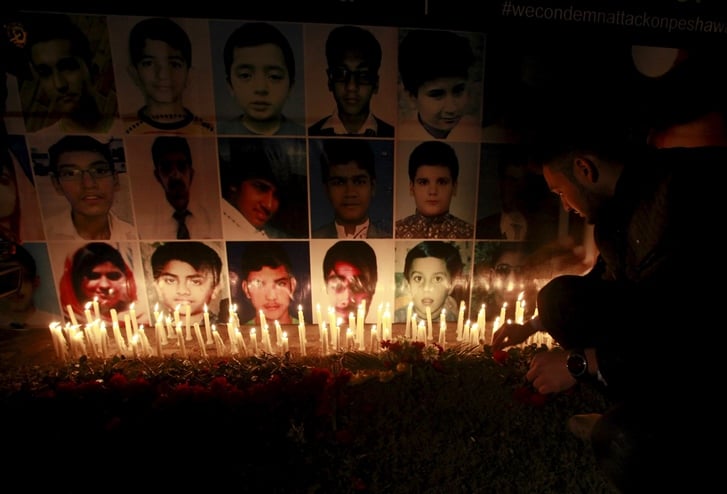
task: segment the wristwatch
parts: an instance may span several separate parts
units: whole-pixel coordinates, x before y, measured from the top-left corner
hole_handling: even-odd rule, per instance
[[[577,379],[582,379],[588,376],[588,362],[583,350],[584,349],[574,349],[570,351],[567,359],[566,364],[568,370],[573,377]]]

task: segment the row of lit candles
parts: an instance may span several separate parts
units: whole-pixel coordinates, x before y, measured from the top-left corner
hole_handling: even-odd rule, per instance
[[[164,356],[164,347],[174,341],[184,359],[189,357],[186,342],[196,339],[201,356],[207,357],[207,348],[214,346],[217,356],[231,355],[284,354],[289,352],[289,336],[277,320],[273,321],[275,333],[275,346],[272,341],[269,325],[263,312],[259,312],[260,326],[260,340],[255,327],[249,328],[249,346],[242,334],[235,306],[231,308],[227,328],[227,344],[214,324],[210,324],[208,309],[204,308],[204,337],[199,323],[190,323],[189,305],[186,304],[183,324],[179,305],[173,312],[173,316],[166,316],[155,307],[155,346],[151,346],[143,326],[138,324],[132,306],[124,318],[125,340],[122,334],[118,316],[114,309],[110,310],[113,338],[118,353],[134,357]],[[320,351],[323,356],[343,350],[379,352],[381,340],[391,340],[393,336],[389,306],[380,311],[382,323],[370,325],[368,345],[365,340],[365,304],[360,304],[355,314],[350,312],[346,329],[331,306],[328,311],[328,321],[322,319],[319,305],[317,309]],[[112,354],[106,323],[98,317],[98,306],[95,300],[86,304],[85,314],[87,321],[83,326],[78,323],[70,306],[67,307],[71,322],[64,326],[56,322],[49,325],[56,354],[61,360],[74,359],[86,355],[105,358]],[[507,321],[507,303],[503,304],[492,326],[486,324],[486,307],[484,303],[479,310],[476,322],[464,319],[466,303],[460,302],[455,338],[458,343],[477,345],[491,343],[494,331]],[[425,319],[418,319],[410,302],[408,306],[404,337],[416,341],[434,342],[431,310],[427,307]],[[298,347],[300,356],[307,356],[308,337],[302,307],[298,306]],[[444,348],[447,342],[446,309],[440,312],[437,343]],[[515,322],[523,323],[525,302],[520,296],[516,303]],[[547,335],[536,335],[526,342],[552,346],[552,342]]]

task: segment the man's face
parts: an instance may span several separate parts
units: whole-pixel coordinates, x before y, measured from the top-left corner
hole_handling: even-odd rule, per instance
[[[413,259],[408,282],[412,299],[417,316],[426,318],[426,306],[430,307],[431,313],[435,317],[444,305],[453,288],[451,277],[447,269],[445,261],[437,257],[425,257]]]
[[[174,209],[181,210],[186,208],[189,202],[190,188],[194,173],[192,164],[185,153],[181,151],[175,151],[164,154],[156,165],[155,176],[164,189],[167,200]]]
[[[367,313],[370,308],[373,291],[368,286],[368,280],[361,277],[361,270],[349,262],[339,261],[334,264],[334,269],[330,271],[326,279],[326,288],[329,298],[330,305],[335,308],[337,318],[347,319],[350,312],[356,312],[360,304],[365,300]]]
[[[180,260],[171,260],[163,268],[159,277],[155,282],[155,287],[159,301],[170,311],[174,311],[179,305],[180,311],[186,311],[185,306],[190,304],[190,315],[198,315],[203,313],[205,304],[209,304],[218,289],[213,273],[209,270],[196,271],[192,265]]]
[[[261,229],[272,218],[279,208],[280,202],[278,188],[270,181],[263,179],[247,179],[241,183],[235,203],[236,207],[254,227]]]
[[[375,184],[368,172],[358,166],[356,162],[330,166],[329,178],[325,186],[328,198],[334,210],[336,219],[339,223],[355,225],[360,224],[368,218],[368,210],[374,194]]]
[[[424,216],[435,216],[444,214],[448,212],[452,198],[456,193],[457,184],[453,182],[450,170],[446,166],[432,165],[423,165],[418,168],[415,177],[414,182],[410,182],[410,195],[414,197],[417,211]]]
[[[370,109],[370,101],[373,95],[378,92],[378,83],[376,79],[377,75],[359,55],[354,53],[347,53],[340,65],[329,68],[330,89],[337,104],[338,111],[344,115],[355,116],[368,114]]]
[[[181,102],[187,83],[189,68],[185,59],[179,50],[173,48],[164,41],[147,39],[143,51],[143,56],[136,66],[130,70],[131,75],[144,94],[147,101],[161,104]]]
[[[87,302],[93,301],[96,297],[100,308],[107,312],[112,308],[116,308],[120,302],[128,301],[129,296],[127,288],[127,280],[124,272],[111,262],[107,261],[94,267],[89,274],[83,277],[82,284],[82,290]]]
[[[251,302],[256,311],[256,315],[262,310],[266,320],[273,321],[277,320],[280,324],[289,324],[293,322],[288,309],[292,299],[296,284],[296,280],[288,271],[285,266],[281,266],[273,268],[265,266],[260,271],[251,271],[242,283],[242,287],[245,294]]]
[[[251,47],[238,47],[233,50],[233,58],[230,70],[230,79],[229,83],[232,94],[242,109],[245,119],[250,119],[254,121],[266,121],[277,120],[283,111],[283,107],[290,93],[290,78],[282,51],[276,44],[265,44]]]
[[[79,110],[82,102],[89,92],[91,83],[91,74],[84,60],[71,53],[71,42],[63,39],[56,39],[38,43],[32,46],[30,55],[33,68],[38,77],[42,89],[51,98],[51,112],[62,115],[69,115]]]
[[[58,177],[53,177],[52,182],[56,191],[67,199],[72,209],[74,217],[82,216],[88,218],[98,217],[107,215],[113,203],[115,193],[120,187],[117,176],[112,170],[111,166],[102,155],[92,151],[67,151],[60,154],[58,164]]]
[[[572,180],[562,172],[554,170],[552,165],[547,165],[543,167],[543,176],[550,190],[558,196],[562,205],[566,212],[573,212],[584,219],[589,224],[594,224],[596,220],[601,200],[581,183],[574,179]]]
[[[448,77],[435,79],[424,83],[420,87],[417,94],[414,98],[416,108],[423,123],[429,127],[446,132],[451,131],[459,122],[463,116],[468,102],[467,83],[466,79]]]

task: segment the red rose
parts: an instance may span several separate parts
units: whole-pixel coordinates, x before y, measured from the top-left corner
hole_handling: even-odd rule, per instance
[[[497,350],[493,352],[493,358],[498,364],[503,365],[508,361],[509,357],[509,353],[503,350]]]

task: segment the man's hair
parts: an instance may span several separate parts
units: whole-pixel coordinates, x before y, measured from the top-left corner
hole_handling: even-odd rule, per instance
[[[58,165],[61,155],[66,152],[81,151],[86,151],[98,153],[107,161],[115,174],[115,167],[110,148],[107,143],[103,143],[93,137],[85,135],[67,135],[49,147],[48,151],[49,157],[49,170],[54,175],[58,173]]]
[[[341,64],[347,53],[353,52],[358,53],[372,71],[377,72],[381,66],[382,52],[380,44],[373,34],[369,31],[363,28],[356,26],[347,25],[334,28],[329,34],[327,38],[325,47],[327,64],[329,68],[336,66]]]
[[[231,74],[230,74],[234,51],[237,48],[253,47],[265,44],[272,44],[279,47],[282,52],[289,75],[289,86],[293,85],[295,81],[295,61],[293,51],[288,40],[277,28],[270,24],[263,22],[249,22],[238,27],[228,38],[225,44],[223,54],[226,76],[229,83]]]
[[[574,153],[590,153],[607,160],[625,162],[631,154],[645,144],[632,135],[632,129],[620,122],[619,117],[606,110],[596,110],[590,115],[584,113],[584,109],[572,109],[535,123],[529,129],[526,140],[530,162],[538,168],[548,162],[563,172],[567,173],[571,168],[569,160],[562,159]]]
[[[160,18],[158,17],[145,19],[137,23],[131,30],[129,34],[129,54],[132,65],[136,66],[143,57],[145,44],[148,39],[166,42],[173,48],[179,50],[186,61],[189,68],[192,63],[192,45],[189,37],[182,27],[169,18]]]
[[[67,15],[61,14],[38,14],[31,17],[28,25],[26,49],[29,53],[34,45],[39,43],[59,39],[70,41],[70,50],[71,54],[80,58],[84,61],[92,74],[94,73],[92,69],[93,65],[93,54],[88,37]]]
[[[166,155],[173,152],[182,152],[190,162],[192,161],[190,146],[186,138],[179,136],[159,136],[154,141],[151,149],[153,162],[155,168],[158,168],[160,162],[163,158]]]
[[[459,164],[457,156],[453,148],[449,145],[441,141],[425,141],[418,145],[410,154],[408,166],[408,173],[410,181],[414,182],[417,171],[420,167],[426,165],[447,167],[450,171],[453,182],[458,182]]]
[[[335,271],[335,264],[338,262],[347,262],[359,269],[361,272],[360,278],[364,286],[368,287],[369,292],[373,295],[377,283],[378,277],[377,261],[375,251],[367,242],[358,240],[343,240],[335,243],[328,249],[324,257],[323,264],[323,278],[327,279],[331,271]]]
[[[197,271],[210,271],[213,275],[214,285],[219,284],[222,267],[222,261],[218,253],[213,249],[202,242],[186,241],[184,242],[169,242],[160,244],[155,250],[151,257],[152,274],[154,279],[158,279],[167,263],[174,260],[184,262],[190,265]]]
[[[224,166],[225,178],[224,183],[236,186],[245,180],[254,179],[264,179],[279,187],[283,186],[290,178],[291,170],[286,166],[288,162],[283,155],[285,151],[282,141],[265,138],[231,138],[226,140],[229,144],[229,162]]]
[[[376,180],[375,163],[375,157],[370,145],[365,140],[357,139],[325,139],[322,143],[322,152],[320,156],[322,181],[325,185],[330,177],[330,166],[347,164],[353,161],[361,169],[367,172],[372,180]]]
[[[82,300],[83,296],[83,290],[82,285],[83,279],[91,274],[94,268],[101,264],[108,262],[120,270],[129,280],[133,279],[133,274],[123,258],[120,252],[110,244],[103,242],[91,242],[86,244],[75,252],[72,258],[72,284],[78,300]]]
[[[400,43],[398,55],[398,67],[404,89],[415,96],[423,83],[439,78],[450,77],[469,78],[469,70],[475,60],[472,48],[468,39],[451,31],[439,30],[414,30],[409,32]]]
[[[406,255],[404,269],[403,273],[406,280],[410,279],[411,272],[413,261],[420,258],[435,257],[444,261],[448,272],[451,278],[457,278],[461,273],[463,268],[463,264],[458,247],[452,243],[441,241],[422,241],[410,249]]]
[[[240,276],[242,280],[246,280],[250,272],[261,270],[263,267],[276,268],[283,266],[292,277],[293,270],[291,261],[287,251],[279,242],[261,241],[255,241],[247,244],[242,255]]]

